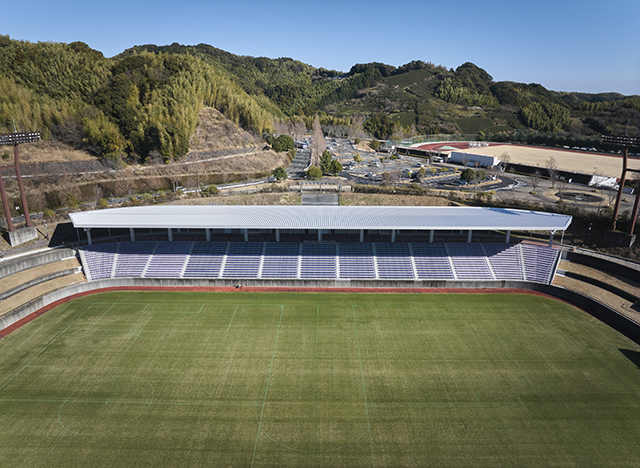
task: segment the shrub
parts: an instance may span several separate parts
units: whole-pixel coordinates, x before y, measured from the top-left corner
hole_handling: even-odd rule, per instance
[[[312,166],[307,170],[306,174],[307,178],[311,179],[312,180],[320,180],[322,177],[322,171],[319,167],[315,166]]]
[[[43,213],[44,217],[45,218],[50,219],[54,217],[55,216],[55,212],[51,209],[50,208],[46,208]]]
[[[203,192],[206,196],[213,196],[218,194],[220,192],[219,191],[215,185],[210,185],[204,189]]]
[[[273,170],[273,176],[278,180],[286,179],[288,177],[286,171],[283,167],[279,166]]]
[[[273,141],[272,146],[274,151],[278,152],[282,152],[289,151],[295,149],[295,145],[294,141],[290,136],[286,135],[281,135]]]
[[[103,198],[102,198],[100,199],[99,199],[96,206],[100,209],[105,209],[109,207],[107,199]]]

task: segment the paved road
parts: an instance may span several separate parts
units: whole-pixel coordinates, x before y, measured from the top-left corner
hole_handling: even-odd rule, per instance
[[[311,149],[299,149],[296,154],[294,159],[286,170],[289,179],[298,180],[303,177],[302,172],[310,165],[311,159]]]

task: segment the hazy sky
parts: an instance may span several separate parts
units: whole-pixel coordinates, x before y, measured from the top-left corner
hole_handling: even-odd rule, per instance
[[[528,83],[539,83],[551,90],[640,94],[640,0],[529,0],[492,0],[406,0],[402,1],[356,0],[328,0],[311,2],[303,0],[179,0],[115,0],[109,1],[47,0],[25,0],[4,5],[1,32],[19,40],[65,42],[81,41],[111,57],[134,45],[150,44],[165,45],[175,42],[188,45],[205,43],[239,55],[293,58],[318,67],[348,71],[353,64],[377,61],[399,66],[412,60],[422,60],[455,68],[465,62],[472,62],[484,69],[497,81],[507,80]]]

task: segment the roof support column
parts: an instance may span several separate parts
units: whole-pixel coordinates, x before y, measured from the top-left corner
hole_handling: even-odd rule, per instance
[[[507,230],[506,234],[506,238],[505,243],[509,244],[508,243],[510,242],[510,238],[511,232],[510,230]]]
[[[549,247],[552,247],[553,246],[553,242],[555,231],[551,231],[551,233],[549,243]]]
[[[435,230],[431,229],[433,230],[430,230],[429,241],[431,243],[433,243],[434,240]]]
[[[135,240],[135,233],[134,228],[129,228],[130,234],[130,239],[133,243]]]
[[[317,234],[318,242],[322,242],[322,229],[318,229]]]
[[[279,229],[275,229],[275,234],[276,242],[280,242],[280,231]]]
[[[171,243],[173,240],[173,233],[172,228],[169,228],[167,229],[168,233],[168,239]]]
[[[361,243],[364,242],[364,229],[361,229],[360,232],[360,241]]]
[[[396,230],[394,229],[392,230],[391,231],[391,242],[394,243],[396,238]]]
[[[247,242],[249,241],[249,237],[248,228],[245,228],[244,231],[244,241]]]
[[[211,240],[211,233],[209,228],[206,228],[205,231],[205,237],[207,242],[210,242]]]
[[[473,231],[471,230],[469,230],[468,233],[467,243],[471,243],[472,241],[472,235]]]
[[[92,245],[92,240],[90,230],[92,228],[87,228],[83,229],[85,230],[87,237],[88,245]]]

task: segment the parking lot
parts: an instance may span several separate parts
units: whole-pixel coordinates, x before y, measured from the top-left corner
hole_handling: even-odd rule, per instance
[[[424,168],[424,175],[419,184],[424,187],[454,190],[462,188],[459,182],[461,167],[456,165],[441,163],[429,164],[428,160],[419,157],[400,155],[392,158],[389,154],[370,151],[358,151],[349,140],[326,138],[327,148],[343,165],[344,170],[340,175],[353,183],[366,184],[384,183],[403,184],[418,183],[412,175]],[[482,190],[493,190],[508,186],[516,182],[510,178],[499,177],[494,183],[482,183]],[[355,162],[356,154],[360,160]]]

